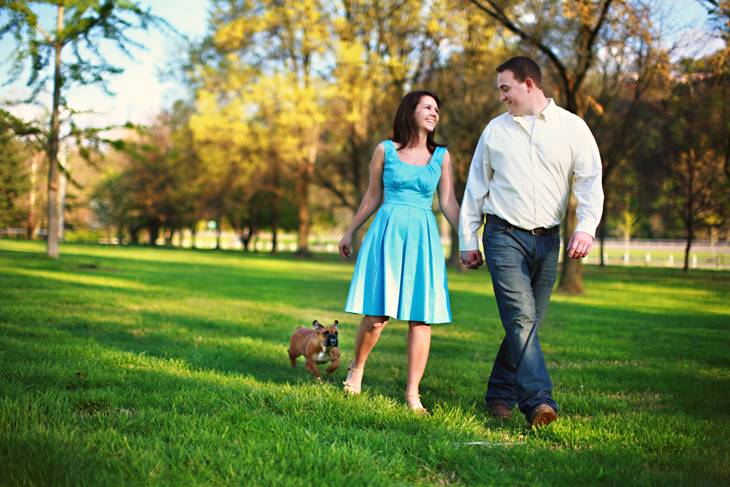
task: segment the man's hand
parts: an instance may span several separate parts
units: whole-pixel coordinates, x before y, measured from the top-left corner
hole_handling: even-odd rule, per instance
[[[576,231],[571,238],[568,245],[567,252],[568,257],[575,259],[580,259],[586,257],[590,251],[593,243],[593,238],[587,232]]]
[[[460,261],[466,268],[471,269],[475,269],[479,268],[483,263],[482,253],[478,250],[470,250],[466,251],[460,251]]]

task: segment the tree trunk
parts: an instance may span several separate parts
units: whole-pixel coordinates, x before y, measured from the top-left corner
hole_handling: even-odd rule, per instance
[[[191,232],[191,249],[196,249],[196,224],[193,224],[190,230]]]
[[[59,143],[58,162],[59,168],[62,169],[59,173],[58,196],[58,236],[59,242],[63,242],[65,233],[65,207],[67,184],[67,173],[69,169],[65,150],[61,148]]]
[[[687,195],[685,211],[686,243],[684,261],[683,271],[687,272],[689,268],[689,259],[691,246],[694,235],[693,236],[694,218],[693,212],[694,198],[694,168],[694,149],[689,149],[687,157],[688,168],[687,175]]]
[[[310,218],[311,218],[309,206],[309,181],[305,170],[297,183],[297,192],[298,220],[299,218],[298,232],[297,249],[296,254],[302,256],[309,256],[308,241],[311,224]]]
[[[139,245],[139,239],[140,241],[139,232],[139,228],[132,226],[130,226],[128,230],[129,230],[130,238],[130,243],[134,245]]]
[[[693,238],[693,233],[692,222],[690,221],[687,227],[686,240],[683,271],[688,273],[689,265],[689,261],[691,246]]]
[[[572,259],[568,257],[567,252],[568,244],[575,230],[577,224],[576,207],[576,203],[574,197],[570,196],[565,221],[563,227],[563,259],[562,263],[558,290],[564,293],[571,294],[583,294],[583,285],[582,264],[579,259]]]
[[[148,226],[149,235],[149,239],[148,244],[151,246],[156,246],[156,242],[159,236],[160,226],[158,221],[152,221]]]
[[[272,189],[271,193],[272,197],[271,206],[271,219],[270,223],[271,227],[272,239],[270,254],[277,254],[279,218],[280,218],[279,211],[279,192],[280,184],[279,163],[275,155],[271,155],[272,165]]]
[[[222,228],[221,230],[222,216],[218,215],[215,220],[216,226],[216,239],[215,250],[221,250],[221,238]]]
[[[36,229],[35,208],[37,196],[37,175],[39,162],[43,157],[43,153],[40,152],[33,155],[31,159],[30,176],[29,207],[26,231],[26,237],[30,240],[34,238],[36,234]]]
[[[49,168],[48,183],[48,217],[47,240],[47,255],[52,258],[59,258],[59,214],[58,181],[59,177],[58,164],[59,134],[60,128],[59,109],[61,97],[61,89],[63,81],[61,75],[61,69],[62,33],[64,25],[64,8],[63,3],[59,3],[57,9],[57,26],[55,44],[55,61],[52,114],[48,145]]]
[[[242,249],[244,253],[248,253],[250,250],[249,248],[255,234],[255,232],[251,224],[249,224],[242,227],[241,231],[239,234],[239,238],[242,245]]]
[[[311,214],[309,206],[309,200],[310,184],[314,169],[314,161],[316,157],[316,147],[310,151],[310,155],[300,173],[300,177],[296,184],[297,192],[298,217],[299,219],[297,249],[296,254],[300,256],[311,256],[308,246],[308,242],[311,228]]]
[[[170,227],[169,227],[165,229],[163,233],[164,237],[164,243],[165,247],[172,247],[172,245],[174,234],[174,229]]]

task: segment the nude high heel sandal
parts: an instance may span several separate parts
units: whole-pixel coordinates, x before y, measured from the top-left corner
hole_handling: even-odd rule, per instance
[[[416,414],[421,415],[425,415],[429,414],[428,410],[423,406],[420,400],[420,394],[406,394],[405,398],[408,408]]]
[[[346,379],[343,383],[343,389],[346,393],[356,395],[361,393],[361,384],[363,372],[363,369],[358,369],[353,367],[352,362],[348,367],[348,374]]]

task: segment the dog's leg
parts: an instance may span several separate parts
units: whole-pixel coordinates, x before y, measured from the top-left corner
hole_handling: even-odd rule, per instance
[[[289,354],[290,362],[292,367],[296,367],[296,360],[298,356],[298,352],[297,354],[292,348],[290,348],[288,354]]]
[[[321,380],[320,374],[318,369],[314,361],[314,360],[308,358],[305,364],[307,369],[309,369],[316,378],[316,379]]]
[[[339,367],[340,361],[340,354],[339,349],[335,348],[335,349],[331,350],[330,355],[332,362],[330,366],[326,369],[327,374],[331,374]]]

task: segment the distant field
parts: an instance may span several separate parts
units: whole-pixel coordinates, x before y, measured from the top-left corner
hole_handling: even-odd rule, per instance
[[[329,254],[306,260],[284,255],[64,244],[60,261],[46,259],[42,242],[0,241],[0,481],[2,485],[464,485],[730,485],[730,272],[631,267],[585,267],[586,294],[579,297],[555,295],[541,337],[562,414],[557,422],[541,430],[530,430],[521,416],[504,423],[489,417],[482,405],[485,382],[502,334],[487,271],[449,273],[454,324],[434,326],[432,350],[422,392],[430,417],[414,417],[403,404],[406,323],[391,323],[367,365],[363,396],[347,397],[340,390],[359,317],[341,312],[353,265]],[[339,319],[344,364],[331,378],[317,385],[300,365],[292,370],[285,353],[290,332],[316,318],[323,322]]]
[[[682,268],[684,261],[685,242],[678,240],[635,240],[630,242],[627,261],[625,257],[624,241],[616,239],[607,239],[605,250],[605,262],[609,265],[623,265],[649,267]],[[693,244],[690,254],[690,267],[695,268],[719,270],[730,270],[730,245],[723,242],[711,246],[708,241],[697,241]],[[313,235],[310,241],[310,247],[314,252],[336,254],[339,235]],[[215,247],[215,233],[211,231],[203,231],[196,236],[196,247],[203,249],[211,249]],[[237,236],[233,232],[227,231],[222,234],[221,245],[224,250],[241,250],[242,246]],[[297,238],[294,234],[282,233],[278,239],[278,247],[281,252],[295,251]],[[271,249],[270,235],[264,233],[257,239],[252,241],[251,250],[267,252]],[[598,241],[591,253],[583,262],[588,265],[599,264]],[[174,241],[175,246],[191,247],[189,231],[181,241],[178,237]],[[91,242],[116,242],[115,239],[94,234]],[[71,241],[80,238],[90,238],[87,233],[77,234],[72,233],[68,235]],[[443,245],[447,256],[450,249],[449,238],[443,238]]]

